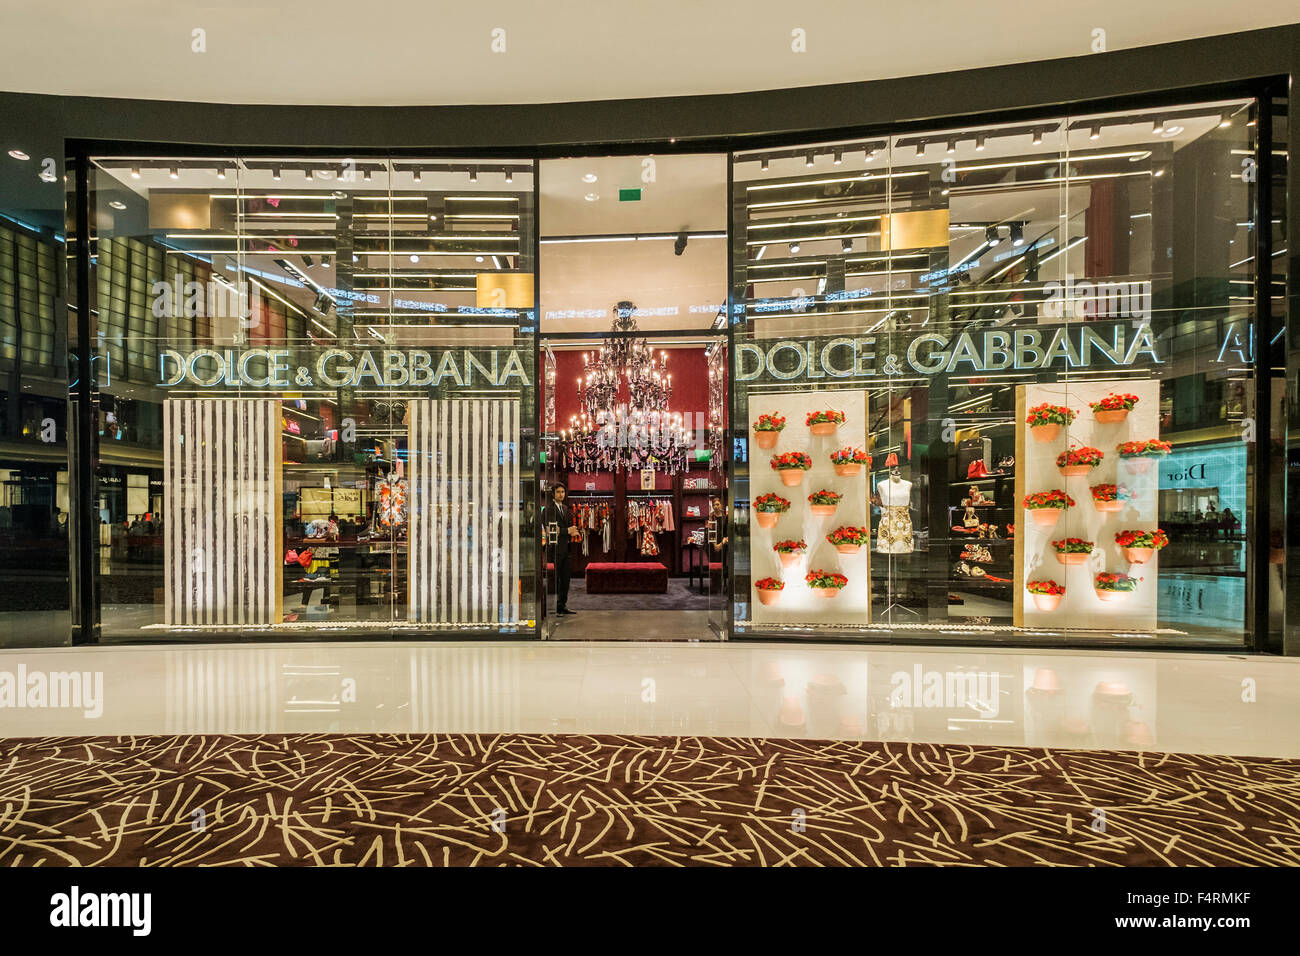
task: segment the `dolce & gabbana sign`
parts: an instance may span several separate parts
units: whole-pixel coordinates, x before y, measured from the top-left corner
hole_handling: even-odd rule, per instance
[[[443,384],[505,386],[517,379],[519,385],[528,386],[529,378],[517,350],[365,350],[325,349],[310,364],[294,366],[290,349],[262,348],[243,350],[205,348],[185,353],[167,349],[159,352],[159,386],[164,387],[192,386],[209,387],[296,388],[336,388],[361,386],[396,387],[435,387]]]
[[[951,336],[936,332],[918,334],[909,340],[898,336],[865,336],[741,343],[736,344],[737,380],[847,379],[883,375],[931,375],[956,372],[982,373],[1057,368],[1124,367],[1148,363],[1160,364],[1154,333],[1149,325],[1107,324],[1079,324],[983,330]]]

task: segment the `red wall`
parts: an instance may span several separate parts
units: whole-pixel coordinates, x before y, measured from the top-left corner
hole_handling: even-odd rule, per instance
[[[668,356],[667,370],[672,376],[673,392],[669,409],[674,412],[708,414],[708,370],[703,347],[666,349]],[[582,375],[583,351],[556,351],[556,430],[568,428],[570,417],[578,414],[580,409],[575,381]]]

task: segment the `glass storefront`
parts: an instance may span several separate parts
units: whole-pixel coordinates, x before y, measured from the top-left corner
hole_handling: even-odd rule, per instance
[[[553,485],[565,484],[585,525],[576,575],[601,562],[634,584],[643,563],[684,584],[713,637],[1262,649],[1261,627],[1280,627],[1285,591],[1285,487],[1262,482],[1263,454],[1281,454],[1287,409],[1276,379],[1261,384],[1260,308],[1286,315],[1274,269],[1258,275],[1257,208],[1269,203],[1272,247],[1285,244],[1284,196],[1259,184],[1262,115],[1271,154],[1285,153],[1285,128],[1249,97],[882,131],[713,152],[534,159],[445,155],[91,150],[69,197],[69,223],[85,220],[85,245],[20,220],[0,219],[0,522],[9,641],[66,641],[80,619],[102,641],[319,638],[323,636],[555,636],[558,539],[546,529]],[[627,339],[655,352],[675,380],[688,457],[672,470],[618,463],[599,476],[570,457],[596,350]],[[620,331],[620,309],[640,321]]]

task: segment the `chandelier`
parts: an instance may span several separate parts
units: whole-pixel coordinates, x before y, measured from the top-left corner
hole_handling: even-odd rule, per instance
[[[647,339],[636,335],[635,305],[629,301],[620,301],[614,310],[614,320],[604,343],[596,352],[583,354],[583,375],[576,380],[581,414],[570,419],[570,427],[562,432],[563,452],[571,468],[590,471],[616,468],[661,470],[672,474],[684,468],[687,449],[693,444],[691,431],[685,427],[681,414],[667,412],[672,393],[672,375],[666,371],[667,353],[660,351],[657,359]]]

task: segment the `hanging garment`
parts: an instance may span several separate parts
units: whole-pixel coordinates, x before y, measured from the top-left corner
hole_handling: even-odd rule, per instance
[[[905,506],[887,506],[882,508],[882,515],[878,529],[877,550],[881,553],[910,553],[913,549],[913,527],[909,508]]]

